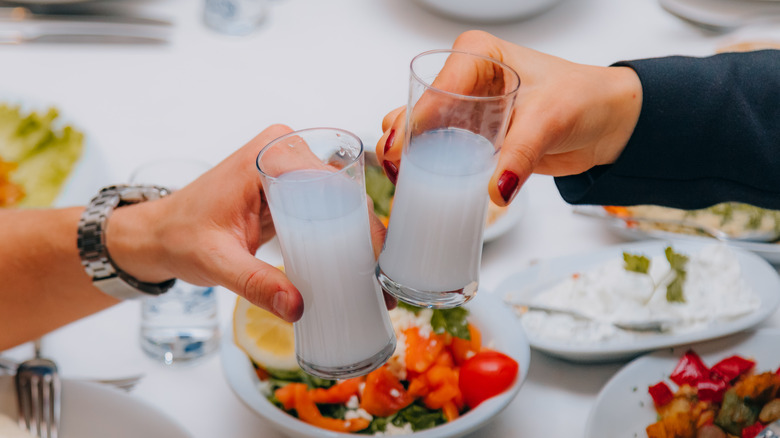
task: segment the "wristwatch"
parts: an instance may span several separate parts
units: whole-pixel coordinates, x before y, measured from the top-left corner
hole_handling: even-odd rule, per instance
[[[157,296],[169,290],[175,284],[176,278],[160,283],[144,283],[118,268],[113,262],[106,248],[105,236],[108,220],[115,208],[151,200],[159,199],[170,194],[169,190],[163,187],[151,185],[114,185],[103,188],[91,201],[82,214],[79,222],[77,243],[82,264],[96,287],[105,293],[121,300],[140,298],[146,296]]]

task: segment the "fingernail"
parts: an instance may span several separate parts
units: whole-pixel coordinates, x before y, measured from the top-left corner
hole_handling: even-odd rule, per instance
[[[395,130],[393,129],[388,136],[383,151],[386,154],[393,144],[395,135]]]
[[[272,304],[274,312],[281,317],[286,319],[289,305],[288,304],[287,293],[283,291],[279,291],[274,295]]]
[[[395,185],[397,180],[398,173],[398,169],[396,165],[391,161],[385,160],[383,163],[383,167],[386,174],[390,181]]]
[[[504,201],[508,204],[515,196],[518,190],[518,186],[519,178],[515,173],[508,170],[505,170],[502,174],[498,180],[498,188],[501,195]]]

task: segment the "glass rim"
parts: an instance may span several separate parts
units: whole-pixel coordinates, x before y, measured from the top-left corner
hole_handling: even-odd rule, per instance
[[[280,176],[273,176],[262,170],[259,163],[261,158],[264,153],[279,142],[289,137],[315,131],[328,131],[341,133],[356,140],[358,147],[358,154],[346,165],[342,168],[327,175],[297,180],[294,182],[310,182],[324,179],[344,173],[357,162],[364,153],[364,146],[362,140],[355,134],[349,131],[340,128],[320,127],[314,127],[294,131],[275,138],[267,143],[260,151],[257,156],[255,161],[256,167],[262,176],[271,180],[278,180]]]
[[[423,52],[415,56],[410,63],[410,71],[413,78],[422,84],[428,89],[447,95],[453,96],[470,100],[483,101],[503,100],[508,98],[515,94],[517,94],[521,84],[521,79],[518,73],[512,67],[501,61],[487,56],[460,50],[446,49],[436,49]],[[498,65],[508,70],[515,76],[517,83],[513,89],[497,96],[472,96],[443,90],[434,86],[428,81],[424,80],[415,72],[414,65],[417,60],[425,56],[435,54],[445,54],[443,53],[465,55],[489,61]]]

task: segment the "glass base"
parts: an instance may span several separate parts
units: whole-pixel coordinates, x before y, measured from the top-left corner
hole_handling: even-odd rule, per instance
[[[215,329],[172,329],[142,330],[142,335],[140,341],[143,351],[150,357],[167,365],[194,361],[210,355],[218,350],[219,342],[219,331]]]
[[[297,360],[301,368],[306,372],[317,377],[327,379],[344,379],[361,376],[367,374],[383,365],[391,357],[395,350],[396,346],[396,337],[392,336],[390,342],[381,350],[376,354],[369,358],[349,366],[331,367],[321,366],[307,362],[297,355]]]
[[[449,291],[425,291],[419,290],[405,286],[393,280],[384,273],[379,265],[376,266],[376,276],[382,289],[396,298],[401,301],[414,306],[441,309],[454,308],[463,305],[474,297],[478,288],[478,282],[476,281],[470,283],[460,289]]]

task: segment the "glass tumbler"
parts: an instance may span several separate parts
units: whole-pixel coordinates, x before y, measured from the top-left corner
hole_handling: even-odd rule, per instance
[[[449,308],[462,305],[474,296],[478,289],[483,235],[488,205],[488,184],[496,165],[498,152],[505,136],[520,82],[518,74],[505,64],[487,57],[450,50],[437,50],[420,54],[412,60],[405,137],[393,206],[385,242],[375,273],[383,289],[402,301],[419,306],[437,308]],[[463,75],[464,71],[474,76]]]
[[[213,287],[198,286],[178,280],[173,288],[160,296],[144,298],[141,305],[141,320],[140,339],[141,347],[147,355],[167,365],[195,360],[215,352],[219,344],[219,325],[217,299]],[[171,159],[154,161],[141,165],[131,175],[130,182],[134,184],[156,184],[173,190],[177,190],[195,179],[209,169],[209,165],[200,161],[190,160]]]
[[[394,352],[396,340],[380,288],[374,276],[375,258],[371,241],[365,186],[363,144],[357,136],[343,130],[328,128],[313,128],[290,133],[275,140],[263,148],[256,159],[281,249],[286,274],[303,295],[304,311],[301,319],[294,324],[296,357],[302,369],[315,376],[331,379],[341,379],[365,374],[382,365]]]

